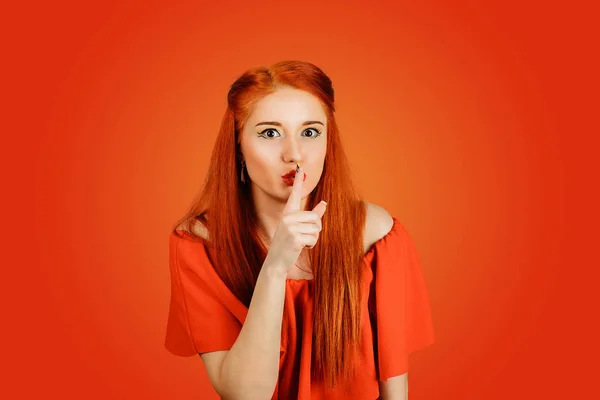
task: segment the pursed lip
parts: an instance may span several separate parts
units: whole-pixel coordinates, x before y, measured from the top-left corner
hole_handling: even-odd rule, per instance
[[[287,173],[283,175],[282,176],[283,179],[290,178],[294,178],[296,174],[296,170],[294,168]]]

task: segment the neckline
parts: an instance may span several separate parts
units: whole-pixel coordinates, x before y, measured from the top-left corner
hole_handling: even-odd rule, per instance
[[[311,279],[306,278],[300,279],[286,278],[286,282],[295,282],[293,283],[300,282],[307,282],[314,281],[314,278],[309,278]]]
[[[392,216],[393,222],[392,228],[382,237],[374,243],[372,245],[370,249],[364,254],[363,259],[364,260],[373,253],[378,246],[389,238],[389,237],[398,227],[399,222],[396,217]],[[286,282],[292,282],[296,283],[303,282],[309,282],[314,280],[314,278],[308,279],[300,279],[286,278]]]
[[[363,260],[367,259],[371,255],[372,255],[377,247],[391,236],[399,226],[399,220],[394,216],[392,216],[393,222],[392,228],[382,237],[371,245],[371,247],[365,252],[363,256]],[[307,278],[300,279],[286,278],[286,282],[295,283],[293,284],[304,282],[310,282],[314,281],[314,278],[307,279]],[[178,231],[182,232],[191,236],[195,236],[190,233],[184,230],[178,230]]]

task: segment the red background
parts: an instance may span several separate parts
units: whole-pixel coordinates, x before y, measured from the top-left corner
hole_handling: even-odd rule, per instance
[[[597,386],[597,281],[589,271],[598,264],[596,239],[598,102],[597,21],[594,11],[575,2],[557,4],[521,2],[422,2],[418,4],[369,2],[211,2],[94,2],[3,5],[2,24],[4,118],[2,167],[5,184],[5,281],[3,293],[4,391],[14,398],[216,399],[199,357],[177,358],[163,348],[169,293],[167,240],[170,228],[201,188],[230,85],[245,69],[286,59],[307,60],[321,67],[333,80],[337,98],[337,119],[356,179],[367,200],[382,206],[405,223],[415,240],[430,293],[437,343],[411,356],[410,399],[533,399],[592,398]]]

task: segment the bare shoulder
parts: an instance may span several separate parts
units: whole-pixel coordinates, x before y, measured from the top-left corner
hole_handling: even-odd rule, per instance
[[[390,213],[382,207],[372,203],[365,202],[366,210],[366,218],[364,236],[364,245],[365,253],[378,241],[388,234],[393,227],[394,221]]]
[[[208,241],[209,237],[208,231],[205,225],[201,222],[196,220],[193,227],[191,228],[191,232],[200,237]],[[183,230],[189,232],[190,232],[190,230],[189,225],[185,226],[184,225],[180,225],[176,228],[179,230]]]

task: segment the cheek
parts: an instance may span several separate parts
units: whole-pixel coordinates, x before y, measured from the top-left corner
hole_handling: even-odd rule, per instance
[[[308,163],[313,166],[314,169],[322,170],[324,164],[326,153],[326,148],[325,144],[318,143],[320,144],[317,146],[312,146],[308,148],[306,154]]]
[[[253,180],[259,181],[263,181],[272,179],[274,166],[278,165],[278,152],[274,149],[270,149],[266,146],[259,147],[255,146],[247,151],[245,158],[248,165],[248,170],[251,172]]]
[[[276,157],[279,152],[279,148],[273,145],[266,144],[264,145],[257,145],[253,147],[252,151],[254,155],[257,159],[265,160],[267,162]]]
[[[278,164],[279,150],[273,146],[264,146],[256,148],[253,154],[253,159],[254,163],[258,168],[267,170],[271,169]]]

